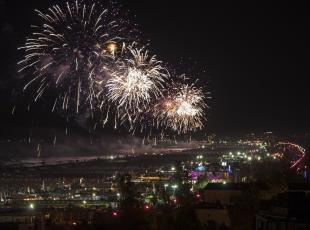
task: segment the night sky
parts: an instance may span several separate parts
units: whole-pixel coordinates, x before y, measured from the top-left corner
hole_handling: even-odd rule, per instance
[[[212,99],[209,103],[207,129],[211,132],[229,134],[272,130],[279,131],[310,131],[309,82],[309,30],[307,9],[302,5],[289,5],[283,1],[281,4],[256,4],[248,5],[215,1],[175,1],[159,0],[153,1],[129,0],[120,2],[125,10],[129,10],[129,18],[138,24],[143,36],[151,41],[150,50],[160,58],[176,68],[179,73],[184,72],[200,78],[200,82],[212,93]],[[37,0],[0,0],[1,65],[0,76],[0,114],[1,118],[0,126],[8,127],[15,122],[9,115],[12,105],[10,101],[11,90],[16,86],[16,63],[21,54],[16,51],[30,31],[28,26],[37,20],[33,8],[43,9],[57,1]],[[20,123],[30,121],[25,115]]]

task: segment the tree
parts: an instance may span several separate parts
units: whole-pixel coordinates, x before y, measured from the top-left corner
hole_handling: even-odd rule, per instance
[[[118,185],[120,192],[120,205],[122,209],[131,208],[136,208],[141,206],[141,204],[138,199],[138,194],[137,192],[134,184],[131,180],[131,178],[132,178],[130,174],[125,174],[118,176],[117,181],[118,181]]]

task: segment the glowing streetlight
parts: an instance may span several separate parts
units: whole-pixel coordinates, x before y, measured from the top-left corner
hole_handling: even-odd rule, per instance
[[[170,186],[173,188],[173,197],[175,195],[175,191],[178,187],[179,186],[175,184],[175,185]]]

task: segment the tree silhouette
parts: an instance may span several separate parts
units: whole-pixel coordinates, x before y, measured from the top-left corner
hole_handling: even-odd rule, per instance
[[[141,202],[139,202],[138,197],[139,197],[134,184],[131,180],[132,178],[130,174],[121,174],[123,175],[119,175],[117,179],[118,185],[120,192],[120,206],[122,209],[133,208],[141,207]]]

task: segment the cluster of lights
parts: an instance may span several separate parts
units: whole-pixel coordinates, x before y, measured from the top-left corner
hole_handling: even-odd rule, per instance
[[[254,155],[252,154],[253,155],[249,155],[243,152],[244,153],[242,153],[238,151],[236,154],[233,154],[231,151],[228,156],[226,155],[224,155],[224,158],[237,159],[244,159],[248,161],[257,160],[257,161],[261,161],[262,159],[263,158],[259,155],[252,156]]]

